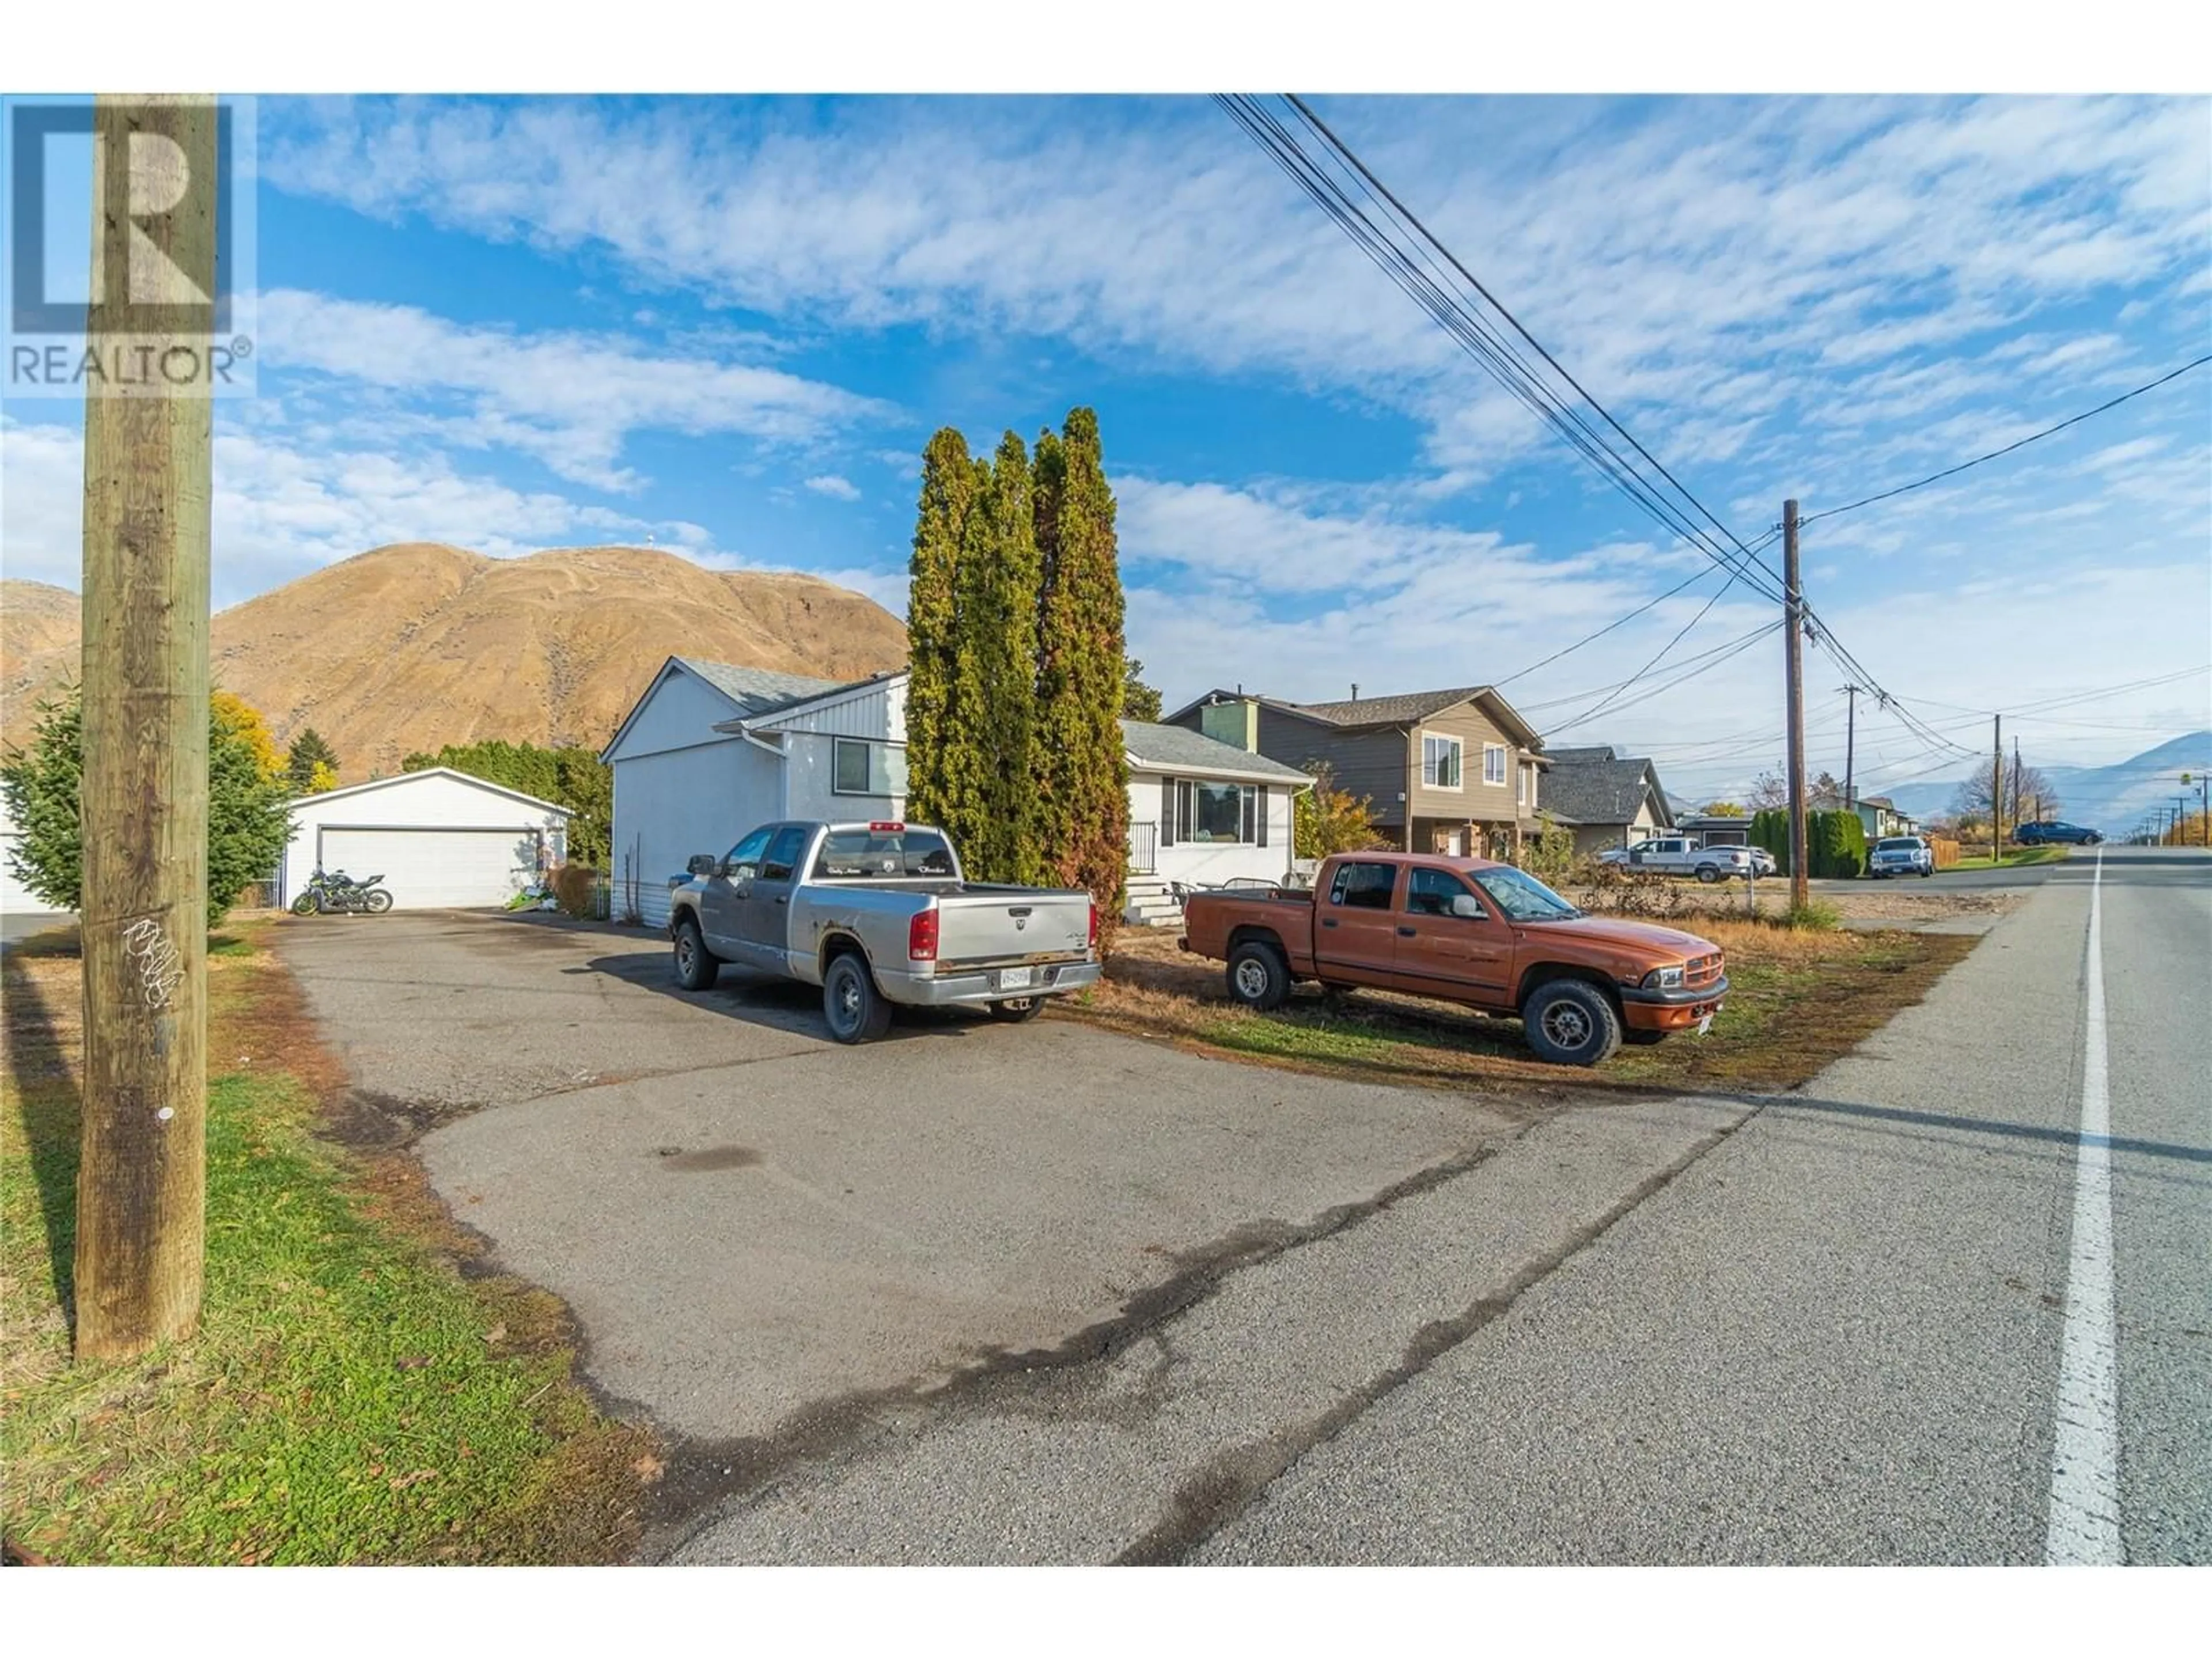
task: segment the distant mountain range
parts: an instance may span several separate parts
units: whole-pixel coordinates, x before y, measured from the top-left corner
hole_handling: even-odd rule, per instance
[[[2061,799],[2054,816],[2113,835],[2127,834],[2154,806],[2172,805],[2174,796],[2184,792],[2178,775],[2185,770],[2195,775],[2212,769],[2212,729],[2172,739],[2123,762],[2102,767],[2051,765],[2040,768]],[[1909,784],[1886,792],[1900,811],[1923,819],[1948,811],[1964,771],[1948,780]]]
[[[313,573],[214,617],[210,653],[213,679],[263,711],[281,744],[312,724],[336,750],[343,782],[396,772],[408,752],[494,738],[545,744],[603,744],[665,659],[673,653],[839,681],[902,665],[906,646],[901,621],[869,599],[815,577],[786,573],[711,570],[663,550],[618,546],[557,550],[503,560],[435,543],[380,547]],[[40,699],[79,672],[79,598],[42,583],[0,580],[0,738],[15,744],[28,735]]]

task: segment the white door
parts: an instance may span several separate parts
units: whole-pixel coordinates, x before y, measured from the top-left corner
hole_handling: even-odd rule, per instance
[[[324,828],[320,832],[319,860],[325,872],[342,872],[358,881],[381,875],[380,884],[392,894],[395,908],[501,906],[537,877],[536,832],[527,828],[441,830]]]
[[[1467,836],[1464,828],[1450,831],[1448,849],[1449,855],[1458,857],[1467,855]]]

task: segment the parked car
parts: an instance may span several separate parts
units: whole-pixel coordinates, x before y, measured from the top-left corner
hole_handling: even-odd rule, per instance
[[[1606,850],[1598,855],[1601,861],[1626,868],[1672,874],[1692,875],[1701,882],[1710,884],[1733,878],[1749,878],[1754,872],[1750,848],[1741,846],[1704,847],[1687,836],[1651,837],[1627,848]]]
[[[1522,1017],[1528,1045],[1540,1059],[1560,1064],[1595,1066],[1626,1042],[1646,1046],[1682,1030],[1708,1030],[1729,989],[1722,950],[1698,936],[1657,926],[1589,916],[1525,872],[1489,860],[1379,852],[1339,854],[1325,861],[1312,892],[1281,889],[1263,896],[1199,891],[1187,903],[1182,949],[1226,963],[1227,990],[1235,1000],[1262,1012],[1281,1006],[1295,981],[1404,991]]]
[[[1897,836],[1881,838],[1869,854],[1869,874],[1875,878],[1917,874],[1923,878],[1932,877],[1935,868],[1933,850],[1918,836]]]
[[[879,821],[863,823],[784,822],[757,827],[722,856],[696,855],[689,880],[672,889],[670,925],[676,978],[687,991],[710,988],[726,963],[823,988],[824,1017],[832,1037],[848,1044],[882,1036],[895,1006],[979,1006],[1002,1020],[1029,1020],[1049,999],[1087,987],[1099,977],[1097,912],[1087,891],[966,883],[948,837],[930,826]]]
[[[1762,847],[1747,846],[1746,849],[1749,854],[1753,875],[1759,878],[1776,875],[1778,871],[1778,862],[1772,853]]]
[[[2104,836],[2097,830],[2061,821],[2039,821],[2019,825],[2014,832],[2013,839],[2021,845],[2060,844],[2096,845],[2102,842]]]

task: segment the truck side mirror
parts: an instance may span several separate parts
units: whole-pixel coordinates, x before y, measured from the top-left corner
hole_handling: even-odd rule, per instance
[[[720,873],[721,861],[713,854],[702,854],[691,856],[687,861],[686,868],[689,874],[694,877],[705,877]]]
[[[1456,918],[1473,920],[1486,920],[1486,912],[1480,900],[1471,894],[1461,893],[1453,896],[1450,902],[1450,915]]]

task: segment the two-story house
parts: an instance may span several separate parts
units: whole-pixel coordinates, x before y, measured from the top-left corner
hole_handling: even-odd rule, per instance
[[[1326,764],[1336,787],[1368,800],[1373,819],[1384,836],[1407,849],[1502,857],[1536,829],[1540,774],[1546,766],[1540,735],[1492,687],[1476,686],[1362,698],[1356,685],[1349,701],[1304,704],[1237,691],[1214,690],[1167,717],[1167,722],[1302,769]]]

